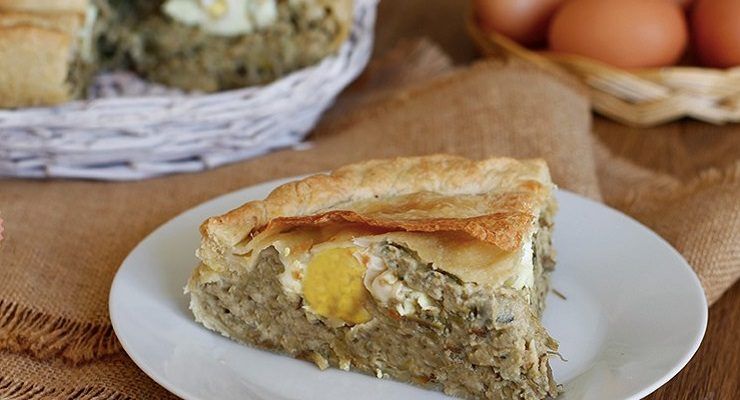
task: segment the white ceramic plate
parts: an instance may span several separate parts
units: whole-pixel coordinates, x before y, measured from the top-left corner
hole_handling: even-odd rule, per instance
[[[560,351],[567,362],[554,358],[551,362],[556,380],[564,385],[563,399],[625,399],[645,396],[669,380],[687,363],[700,344],[707,323],[707,305],[697,277],[681,256],[661,238],[629,217],[600,204],[562,190],[557,195],[560,203],[554,239],[558,254],[558,264],[551,283],[566,299],[550,294],[544,318],[545,327],[561,344]],[[204,328],[193,320],[182,288],[197,262],[193,254],[199,243],[198,224],[209,216],[219,214],[252,199],[264,198],[281,180],[248,188],[214,199],[184,213],[158,228],[137,246],[124,261],[114,280],[110,295],[110,313],[114,329],[125,350],[142,370],[165,388],[186,399],[251,399],[445,399],[445,395],[396,382],[338,370],[319,371],[313,364],[242,346]]]

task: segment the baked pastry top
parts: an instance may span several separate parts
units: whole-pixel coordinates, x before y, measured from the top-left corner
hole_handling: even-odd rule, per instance
[[[295,227],[341,225],[354,229],[363,228],[385,238],[389,236],[414,244],[414,248],[442,268],[466,280],[492,284],[510,276],[513,264],[518,263],[518,252],[528,251],[541,212],[551,201],[552,183],[544,160],[520,161],[504,157],[478,161],[447,155],[369,161],[340,168],[327,175],[317,175],[278,187],[264,200],[250,202],[226,214],[208,219],[200,228],[204,239],[199,253],[207,259],[221,254],[228,249],[235,254],[256,254],[273,240],[275,234]],[[434,250],[453,243],[458,251],[439,252]],[[467,256],[467,263],[458,263],[454,259]],[[422,233],[442,233],[429,236]]]
[[[82,40],[81,35],[85,31],[86,0],[65,1],[61,0],[0,0],[0,107],[13,107],[18,106],[59,103],[76,94],[73,81],[77,79],[85,79],[86,65],[94,60],[88,58],[83,60],[84,46],[90,46],[89,42]],[[74,74],[71,59],[79,64],[79,74]]]
[[[48,13],[65,12],[84,13],[86,8],[89,4],[88,0],[0,0],[0,10],[8,10],[32,12],[43,12]]]
[[[521,161],[507,158],[495,158],[479,161],[448,155],[431,156],[369,161],[340,168],[327,175],[317,175],[279,187],[264,200],[250,202],[221,216],[209,218],[201,227],[202,234],[215,246],[232,246],[244,241],[271,223],[297,224],[301,222],[320,223],[327,221],[361,222],[369,225],[413,231],[459,231],[507,250],[518,248],[537,215],[537,210],[547,202],[553,187],[546,164],[542,159]]]

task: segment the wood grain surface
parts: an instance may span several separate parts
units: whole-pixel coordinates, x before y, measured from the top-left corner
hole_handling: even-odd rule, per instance
[[[722,168],[740,158],[740,125],[716,126],[694,121],[681,121],[650,129],[630,128],[597,116],[594,122],[594,135],[614,153],[645,167],[670,174],[681,179],[688,179],[708,168]],[[679,374],[647,398],[653,400],[740,400],[740,303],[740,284],[736,284],[710,308],[708,329],[703,343],[695,356]],[[465,64],[476,58],[474,49],[464,30],[464,15],[467,2],[462,0],[385,0],[380,3],[376,42],[376,53],[382,53],[404,38],[428,37],[440,45],[456,63]]]

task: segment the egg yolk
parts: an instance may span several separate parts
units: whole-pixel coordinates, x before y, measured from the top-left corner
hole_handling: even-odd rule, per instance
[[[347,248],[334,248],[325,250],[313,256],[307,266],[303,284],[304,298],[313,311],[324,317],[338,319],[351,324],[357,324],[369,321],[372,317],[364,307],[367,297],[367,292],[363,284],[363,275],[366,269],[352,254],[351,250]]]
[[[228,10],[228,5],[226,0],[203,0],[202,5],[208,13],[211,18],[219,18],[223,16]]]

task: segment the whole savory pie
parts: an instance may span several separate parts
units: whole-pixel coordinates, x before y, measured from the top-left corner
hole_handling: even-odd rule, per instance
[[[511,399],[541,399],[559,393],[547,359],[558,347],[539,321],[548,289],[548,277],[555,264],[550,239],[556,205],[548,169],[544,161],[495,158],[478,161],[438,154],[434,156],[369,161],[340,168],[326,175],[317,175],[279,187],[262,201],[253,201],[223,215],[210,218],[201,225],[202,244],[197,253],[201,261],[185,289],[191,296],[190,307],[199,323],[236,341],[311,361],[322,369],[330,366],[390,378],[438,390],[464,398]]]
[[[178,88],[210,92],[269,82],[295,70],[314,63],[336,51],[347,36],[351,25],[352,0],[0,0],[0,107],[12,107],[53,104],[84,96],[91,78],[102,69],[130,69],[150,80]]]

